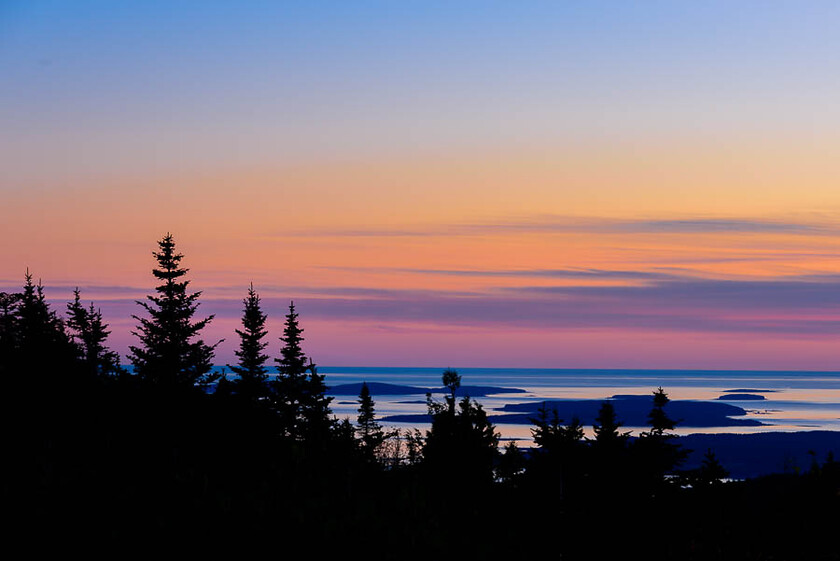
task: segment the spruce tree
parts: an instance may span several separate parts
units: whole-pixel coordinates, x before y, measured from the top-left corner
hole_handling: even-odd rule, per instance
[[[663,408],[671,401],[660,386],[653,394],[653,406],[648,417],[651,429],[641,433],[640,438],[636,440],[635,445],[643,472],[653,485],[660,485],[663,481],[663,476],[685,460],[689,451],[681,449],[680,445],[672,441],[675,435],[667,431],[673,430],[677,422],[668,417]]]
[[[22,295],[18,293],[12,293],[0,292],[0,376],[12,371],[18,345],[18,306]]]
[[[376,421],[374,407],[374,403],[367,385],[364,381],[360,391],[358,402],[359,404],[357,422],[359,437],[361,442],[362,450],[367,460],[371,461],[375,461],[378,452],[385,438],[381,425]]]
[[[428,413],[431,418],[431,428],[427,431],[423,453],[424,464],[435,477],[458,482],[463,485],[490,483],[493,478],[493,467],[498,455],[499,434],[495,432],[495,427],[490,421],[481,404],[473,401],[467,396],[463,397],[456,406],[455,396],[460,384],[460,377],[456,371],[448,369],[443,373],[443,382],[450,392],[443,404],[435,401],[427,394]]]
[[[265,327],[267,316],[261,309],[259,296],[251,283],[246,297],[243,301],[244,305],[242,320],[242,329],[235,329],[240,338],[240,347],[234,353],[239,359],[238,365],[229,367],[240,378],[235,382],[236,391],[241,395],[253,398],[258,398],[267,394],[267,368],[265,364],[270,357],[262,352],[269,344],[263,340],[267,334]]]
[[[652,429],[646,434],[656,437],[666,437],[666,430],[673,430],[677,423],[668,417],[663,408],[671,401],[660,386],[653,394],[653,407],[649,414],[648,419]]]
[[[553,409],[550,417],[545,401],[538,410],[538,417],[529,419],[535,426],[531,431],[534,442],[543,452],[549,453],[559,449],[563,440],[564,430],[556,408]]]
[[[144,381],[158,387],[188,387],[211,382],[214,378],[211,373],[214,350],[220,341],[213,345],[207,345],[198,336],[202,329],[213,319],[213,315],[197,321],[193,319],[198,306],[197,300],[202,292],[187,293],[189,281],[180,279],[186,275],[189,270],[179,266],[183,255],[175,251],[175,243],[172,235],[168,233],[159,243],[159,251],[153,253],[158,265],[152,272],[155,278],[163,282],[156,287],[157,295],[147,296],[147,302],[138,301],[148,314],[148,319],[132,315],[139,323],[137,331],[131,332],[140,339],[140,346],[130,346],[130,359],[139,378]]]
[[[622,470],[626,468],[626,455],[629,432],[621,433],[618,429],[622,426],[617,420],[614,406],[609,401],[603,401],[594,425],[595,439],[591,444],[593,456],[593,473],[596,478],[600,479],[601,491],[608,494],[616,489],[623,477]]]
[[[620,433],[619,428],[623,425],[617,421],[614,405],[608,401],[604,401],[601,406],[593,427],[595,435],[595,444],[597,447],[610,448],[623,445],[626,441],[629,433]]]
[[[514,487],[523,476],[526,465],[526,457],[516,444],[515,441],[510,441],[504,448],[504,454],[499,458],[499,462],[496,470],[497,476],[504,484]]]
[[[326,439],[332,426],[329,405],[332,398],[325,395],[326,389],[323,375],[318,374],[316,366],[304,353],[301,346],[303,330],[298,323],[298,315],[295,311],[294,302],[291,301],[285,323],[284,334],[280,339],[284,344],[281,350],[281,357],[274,359],[278,364],[278,375],[273,386],[273,400],[286,436],[296,440],[322,441]]]
[[[708,448],[702,463],[698,471],[697,484],[701,486],[710,486],[720,484],[723,480],[729,476],[729,472],[723,466],[719,461],[714,453],[711,449]]]
[[[74,289],[74,300],[67,305],[68,318],[66,323],[71,332],[71,335],[79,350],[83,364],[88,373],[95,375],[112,375],[120,373],[119,355],[106,347],[104,343],[110,333],[107,329],[108,325],[104,323],[100,310],[95,308],[92,302],[88,308],[82,307],[79,288]]]
[[[42,284],[34,285],[32,275],[26,270],[24,289],[17,302],[15,327],[17,331],[15,356],[18,366],[39,371],[43,375],[55,376],[55,368],[64,368],[68,365],[79,364],[74,360],[77,356],[73,345],[66,331],[64,323],[50,307],[46,300]]]

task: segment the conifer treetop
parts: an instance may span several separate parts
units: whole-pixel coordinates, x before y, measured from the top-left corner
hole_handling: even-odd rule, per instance
[[[240,339],[240,345],[238,350],[234,351],[239,360],[238,365],[230,367],[233,372],[238,375],[245,386],[253,386],[253,390],[261,389],[267,377],[267,369],[264,364],[270,357],[262,352],[269,344],[263,340],[267,334],[265,324],[267,317],[261,308],[259,296],[254,288],[253,283],[250,283],[247,295],[243,300],[244,306],[242,320],[242,329],[235,330]]]
[[[215,348],[221,341],[211,346],[196,338],[200,332],[213,319],[213,315],[194,321],[193,317],[197,309],[200,292],[187,293],[188,280],[176,281],[187,273],[188,269],[179,266],[183,255],[175,252],[175,243],[172,235],[168,233],[158,243],[159,251],[153,253],[159,267],[152,269],[154,277],[165,282],[155,288],[157,295],[148,295],[146,301],[137,302],[148,314],[148,318],[131,316],[139,322],[137,330],[132,333],[140,339],[141,345],[131,347],[130,358],[138,375],[143,379],[159,385],[181,385],[190,386],[211,381],[210,373]]]

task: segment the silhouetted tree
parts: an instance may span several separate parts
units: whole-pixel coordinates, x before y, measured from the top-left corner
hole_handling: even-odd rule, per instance
[[[531,430],[532,436],[536,445],[545,451],[558,450],[561,446],[564,434],[564,427],[555,407],[550,416],[545,401],[542,405],[538,410],[538,416],[529,420],[535,425]]]
[[[81,305],[80,292],[78,286],[74,291],[74,300],[67,304],[67,327],[71,330],[71,335],[79,348],[83,363],[88,373],[95,375],[118,375],[122,370],[119,363],[119,355],[106,347],[105,343],[110,333],[107,329],[108,325],[103,322],[101,311],[95,308],[92,302],[88,308]]]
[[[627,447],[629,432],[621,433],[618,429],[622,426],[617,420],[614,405],[605,400],[602,404],[593,426],[595,437],[591,444],[592,458],[592,475],[597,481],[596,492],[601,491],[606,495],[614,494],[622,481],[626,481],[628,474],[626,473]]]
[[[211,374],[214,350],[219,343],[208,345],[197,337],[213,318],[213,315],[197,321],[193,321],[201,292],[188,293],[187,288],[190,281],[180,280],[189,270],[179,266],[183,255],[176,252],[173,236],[168,234],[158,242],[159,250],[153,254],[159,266],[151,272],[163,283],[156,287],[157,296],[147,296],[148,302],[136,302],[148,312],[149,318],[131,316],[140,323],[136,331],[132,333],[140,339],[140,346],[130,346],[130,358],[136,374],[144,381],[159,387],[189,387],[210,382],[217,377]]]
[[[0,292],[0,375],[10,372],[17,353],[18,341],[18,307],[22,295],[18,293],[12,293]]]
[[[664,437],[667,430],[673,430],[677,422],[669,418],[663,409],[670,401],[663,389],[660,387],[653,393],[653,407],[647,418],[652,429],[645,434],[655,437]]]
[[[427,432],[425,445],[423,451],[425,464],[435,476],[458,480],[463,484],[470,483],[492,482],[494,462],[498,454],[498,444],[499,436],[480,404],[472,401],[468,395],[461,399],[456,409],[455,394],[460,385],[460,377],[455,370],[446,369],[443,375],[443,383],[450,391],[443,404],[432,400],[431,394],[427,394],[427,405],[429,414],[432,418],[431,427]]]
[[[539,409],[537,418],[531,420],[535,426],[531,430],[537,448],[532,455],[529,469],[532,480],[545,487],[548,492],[559,493],[568,496],[577,485],[586,469],[587,451],[583,428],[578,417],[574,415],[568,425],[563,425],[555,408],[549,416],[545,402]]]
[[[729,472],[722,465],[716,457],[712,450],[708,449],[705,455],[698,472],[697,483],[702,486],[707,486],[719,484],[724,479],[729,476]]]
[[[77,355],[75,347],[67,334],[63,320],[56,315],[47,302],[40,281],[36,286],[32,280],[32,276],[27,269],[23,290],[16,304],[16,318],[13,323],[16,331],[14,359],[18,366],[39,372],[41,376],[57,376],[56,369],[64,369],[75,367]]]
[[[504,448],[504,452],[499,459],[497,470],[497,476],[500,481],[511,486],[515,486],[523,475],[526,465],[526,459],[524,454],[514,441],[510,441]]]
[[[648,417],[651,429],[642,433],[634,445],[638,462],[642,471],[642,482],[657,486],[663,482],[663,476],[684,461],[689,451],[681,449],[680,445],[671,441],[676,436],[666,431],[674,430],[676,422],[667,416],[664,408],[670,401],[663,389],[659,387],[653,394],[653,406]]]
[[[609,401],[604,401],[601,406],[593,427],[595,435],[595,441],[598,445],[608,447],[620,445],[626,441],[629,433],[620,433],[619,429],[622,425],[617,420],[614,406]]]
[[[242,329],[235,329],[240,338],[240,347],[234,353],[239,359],[238,365],[229,367],[239,377],[235,384],[237,392],[250,398],[258,398],[267,395],[267,368],[265,364],[270,357],[262,352],[269,344],[263,341],[267,334],[265,324],[267,317],[261,309],[259,296],[251,283],[246,297],[243,301],[244,305],[242,320]]]
[[[367,384],[363,381],[358,400],[359,406],[358,411],[357,424],[359,437],[363,453],[367,460],[372,462],[376,460],[378,452],[384,441],[385,435],[380,424],[376,421],[374,407],[374,402],[371,396]]]
[[[326,389],[323,375],[318,374],[316,366],[304,353],[301,346],[303,329],[299,325],[294,303],[291,301],[285,323],[284,334],[280,339],[284,344],[281,350],[281,356],[275,360],[278,364],[278,375],[273,385],[273,403],[280,416],[285,435],[296,440],[324,441],[328,438],[332,423],[329,406],[332,398],[325,395]]]
[[[381,452],[381,459],[385,467],[393,470],[403,464],[406,459],[404,455],[404,449],[402,433],[398,428],[394,428],[384,433],[384,437],[383,442],[380,448]]]
[[[584,430],[579,418],[577,416],[573,416],[569,424],[562,428],[561,434],[564,444],[573,444],[581,442],[584,440]]]
[[[414,430],[406,429],[403,433],[406,444],[406,461],[409,466],[415,466],[421,463],[423,459],[424,444],[424,439],[420,430],[415,428]]]

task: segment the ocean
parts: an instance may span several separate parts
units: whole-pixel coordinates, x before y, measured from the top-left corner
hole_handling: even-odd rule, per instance
[[[674,433],[682,435],[696,433],[747,433],[840,430],[840,372],[783,371],[660,370],[457,368],[466,393],[475,388],[471,396],[487,411],[503,439],[512,439],[523,445],[530,445],[532,424],[528,420],[542,403],[558,406],[565,421],[576,415],[587,427],[587,434],[592,435],[593,410],[602,400],[612,399],[625,430],[636,434],[645,429],[646,415],[653,391],[662,386],[672,401],[665,409],[678,423]],[[375,388],[377,384],[390,384],[382,392],[372,391],[377,415],[385,428],[427,428],[425,393],[427,388],[434,391],[432,398],[442,400],[442,368],[378,367],[319,367],[333,393],[332,411],[339,419],[356,417],[358,388],[352,385],[366,382]]]

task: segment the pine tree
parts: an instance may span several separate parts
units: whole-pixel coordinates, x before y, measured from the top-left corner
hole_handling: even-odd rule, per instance
[[[80,292],[78,286],[74,291],[74,300],[67,305],[68,317],[66,323],[71,332],[72,337],[79,350],[85,369],[92,375],[113,375],[121,372],[118,354],[108,349],[104,344],[110,332],[103,322],[101,311],[95,308],[92,302],[88,308],[81,306]]]
[[[19,302],[22,296],[20,293],[12,293],[0,292],[0,376],[12,371],[17,352],[18,342],[18,310]]]
[[[594,425],[595,438],[591,445],[591,474],[597,482],[594,492],[608,496],[619,492],[627,476],[627,447],[629,432],[621,433],[619,430],[622,425],[617,420],[614,406],[608,401],[603,401]]]
[[[385,436],[380,424],[376,421],[374,407],[374,403],[367,385],[364,381],[360,391],[358,402],[359,404],[357,422],[359,436],[361,443],[363,452],[367,460],[372,461],[376,461],[377,453],[384,442]]]
[[[130,346],[130,358],[136,374],[144,381],[159,387],[190,387],[212,381],[215,377],[210,374],[215,347],[222,341],[207,346],[198,336],[214,317],[213,315],[193,322],[201,292],[187,293],[189,281],[180,280],[189,270],[179,267],[183,254],[176,253],[173,235],[168,234],[158,242],[160,251],[153,253],[159,267],[153,270],[153,275],[163,283],[156,287],[157,296],[147,296],[148,302],[136,302],[148,312],[149,318],[131,316],[140,323],[136,331],[132,333],[140,339],[140,346]]]
[[[636,440],[635,445],[643,472],[653,485],[662,484],[663,476],[684,461],[689,451],[681,449],[680,445],[671,441],[675,435],[666,431],[674,430],[677,422],[668,417],[664,410],[665,406],[671,401],[660,386],[653,394],[653,406],[648,417],[651,429],[641,433],[640,438]]]
[[[63,323],[46,301],[41,281],[35,286],[32,275],[26,270],[24,289],[18,307],[18,328],[22,344],[34,348],[59,340],[66,340]],[[39,348],[40,352],[45,352],[47,348]]]
[[[555,407],[550,417],[545,401],[542,405],[538,410],[538,416],[529,420],[536,426],[531,431],[534,442],[539,448],[546,452],[552,452],[560,449],[564,434],[564,428]]]
[[[498,477],[503,483],[511,486],[515,486],[524,474],[526,463],[526,457],[513,440],[504,447],[504,454],[500,457],[498,466],[496,471]]]
[[[721,464],[714,453],[711,449],[707,449],[704,459],[698,471],[697,483],[701,486],[710,486],[722,483],[722,480],[729,476],[729,472]]]
[[[235,329],[240,338],[240,348],[234,353],[239,359],[238,366],[230,366],[231,370],[239,377],[235,384],[236,390],[239,394],[253,398],[258,398],[267,394],[267,368],[265,364],[269,357],[262,352],[269,344],[263,341],[267,334],[265,327],[267,316],[262,312],[259,297],[251,283],[247,296],[243,301],[244,305],[242,320],[242,329]]]
[[[651,426],[651,430],[647,435],[657,437],[664,437],[667,430],[673,430],[677,423],[668,417],[664,410],[664,408],[670,401],[663,389],[660,387],[653,393],[653,407],[648,417],[649,422]]]
[[[332,426],[329,405],[332,398],[325,395],[326,389],[323,375],[318,374],[317,369],[311,358],[306,357],[301,347],[303,330],[299,325],[294,303],[291,301],[286,319],[283,335],[280,339],[284,344],[281,350],[281,356],[275,360],[278,364],[278,375],[273,386],[273,402],[278,412],[286,436],[298,440],[323,441],[327,439]]]
[[[17,332],[16,355],[20,366],[32,369],[51,376],[55,375],[54,369],[58,364],[62,367],[73,364],[76,357],[75,349],[66,332],[64,323],[50,307],[46,300],[42,284],[34,285],[32,275],[26,270],[24,289],[17,303],[17,319],[15,325]]]
[[[462,484],[488,483],[492,481],[494,463],[498,455],[498,445],[499,437],[482,406],[466,396],[461,399],[456,410],[455,395],[460,383],[460,377],[456,371],[448,369],[443,373],[443,383],[450,391],[450,395],[445,397],[445,404],[438,403],[427,394],[428,413],[432,418],[431,427],[427,432],[423,451],[424,463],[435,476]]]
[[[595,442],[596,446],[609,448],[623,445],[626,441],[630,433],[620,433],[619,428],[623,425],[617,421],[614,405],[608,401],[604,401],[601,406],[593,427],[595,435]]]

